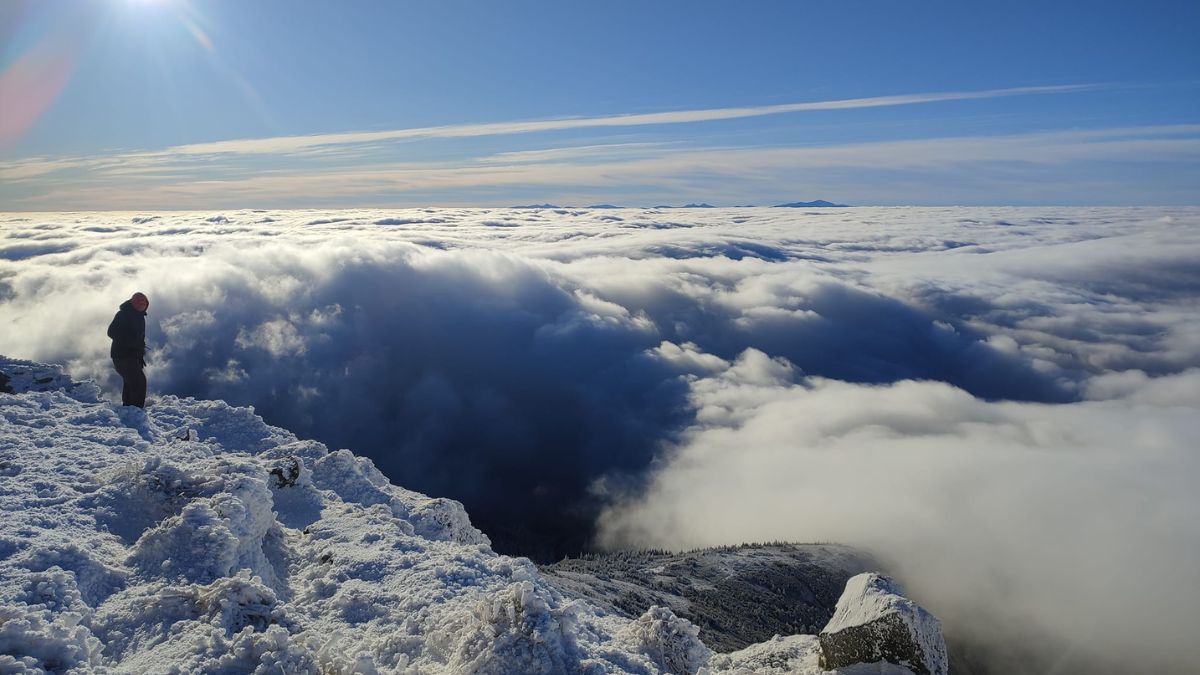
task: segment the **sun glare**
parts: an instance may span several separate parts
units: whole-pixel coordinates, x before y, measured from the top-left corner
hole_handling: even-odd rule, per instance
[[[161,8],[177,1],[175,0],[119,0],[126,6],[136,10],[147,10]]]

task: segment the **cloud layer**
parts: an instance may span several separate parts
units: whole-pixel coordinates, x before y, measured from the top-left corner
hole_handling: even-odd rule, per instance
[[[706,201],[729,204],[795,201],[795,185],[835,200],[880,204],[992,203],[1001,194],[1005,202],[1094,204],[1191,203],[1200,157],[1200,125],[1185,123],[1087,128],[994,126],[963,116],[933,132],[890,129],[899,121],[872,124],[822,115],[891,108],[1031,96],[1083,96],[1117,92],[1114,85],[1078,84],[967,91],[931,92],[783,104],[497,122],[208,141],[161,148],[113,150],[82,156],[20,156],[0,164],[0,201],[20,209],[219,208],[420,204],[503,204],[539,202],[654,204]],[[736,130],[728,125],[739,120],[783,116],[778,129]]]
[[[441,209],[131,214],[11,214],[0,216],[0,320],[8,326],[2,350],[12,356],[66,362],[74,372],[114,384],[102,330],[118,303],[136,289],[151,295],[151,389],[251,404],[269,421],[370,456],[400,485],[458,498],[501,548],[551,556],[584,547],[596,521],[607,545],[686,547],[767,539],[838,540],[867,547],[884,557],[964,640],[982,644],[1047,631],[1053,645],[1116,664],[1185,665],[1177,646],[1197,619],[1200,504],[1187,481],[1197,474],[1200,400],[1200,212],[1195,209],[858,209],[831,210]]]
[[[863,203],[986,203],[1003,193],[1009,201],[1037,203],[1190,203],[1192,178],[1200,158],[1200,126],[1179,125],[835,143],[807,146],[705,147],[667,142],[616,142],[584,145],[538,144],[535,148],[417,161],[388,144],[312,145],[276,153],[242,151],[235,142],[151,152],[86,158],[36,158],[12,162],[0,168],[6,186],[0,197],[29,210],[51,205],[120,210],[150,203],[162,208],[238,207],[276,204],[331,205],[367,203],[518,203],[547,200],[574,203],[620,200],[644,204],[701,201],[744,203],[750,194],[769,203],[790,200],[798,183],[812,193]],[[930,183],[941,186],[937,194],[928,193]],[[856,198],[839,197],[852,190]]]

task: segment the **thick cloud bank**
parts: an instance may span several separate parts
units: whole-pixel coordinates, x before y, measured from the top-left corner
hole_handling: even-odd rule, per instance
[[[1133,654],[1143,664],[1184,666],[1188,658],[1178,650],[1195,630],[1200,579],[1200,508],[1194,482],[1200,471],[1200,429],[1195,416],[1200,403],[1200,368],[1153,380],[1131,379],[1128,398],[1061,405],[985,402],[945,383],[908,381],[884,386],[867,386],[817,378],[801,379],[787,363],[752,349],[719,373],[692,383],[699,418],[646,494],[605,514],[603,534],[612,543],[684,547],[724,543],[734,538],[844,541],[880,551],[919,596],[938,610],[951,635],[978,645],[1000,637],[1011,646],[1002,671],[1025,672],[1033,658],[1073,665],[1062,672],[1076,672],[1081,664],[1117,663],[1115,672],[1129,672]],[[1081,650],[1082,662],[1061,653],[1064,644]],[[1043,653],[1034,636],[1047,637],[1053,652]]]
[[[1200,603],[1200,504],[1191,486],[1200,464],[1200,209],[983,209],[438,210],[133,214],[12,214],[0,217],[0,319],[6,328],[2,352],[58,362],[113,386],[103,329],[119,302],[137,289],[150,294],[151,390],[252,404],[268,421],[369,456],[399,485],[460,499],[500,549],[549,556],[579,549],[596,532],[604,545],[678,547],[772,539],[833,540],[864,546],[889,559],[954,634],[995,639],[1046,631],[1052,645],[1118,664],[1177,666]]]

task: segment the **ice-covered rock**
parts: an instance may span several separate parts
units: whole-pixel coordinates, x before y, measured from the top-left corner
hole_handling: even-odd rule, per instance
[[[779,675],[806,672],[805,666],[819,660],[819,643],[816,636],[808,635],[794,635],[785,637],[779,636],[734,652],[715,656],[704,673],[706,675],[718,673],[736,675]]]
[[[895,581],[875,573],[863,573],[850,579],[838,603],[833,617],[820,634],[821,665],[829,669],[840,668],[859,663],[886,662],[901,665],[920,675],[946,675],[949,669],[946,649],[939,621],[933,615],[903,596]]]
[[[16,359],[0,358],[0,393],[15,393],[66,390],[71,391],[76,398],[98,400],[100,392],[97,386],[91,382],[75,382],[58,366]]]

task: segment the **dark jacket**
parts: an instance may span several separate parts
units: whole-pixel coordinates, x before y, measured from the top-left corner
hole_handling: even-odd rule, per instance
[[[110,355],[113,359],[128,357],[144,358],[146,350],[145,341],[145,312],[140,312],[133,307],[131,301],[127,300],[122,304],[107,330],[107,334],[112,340]]]

